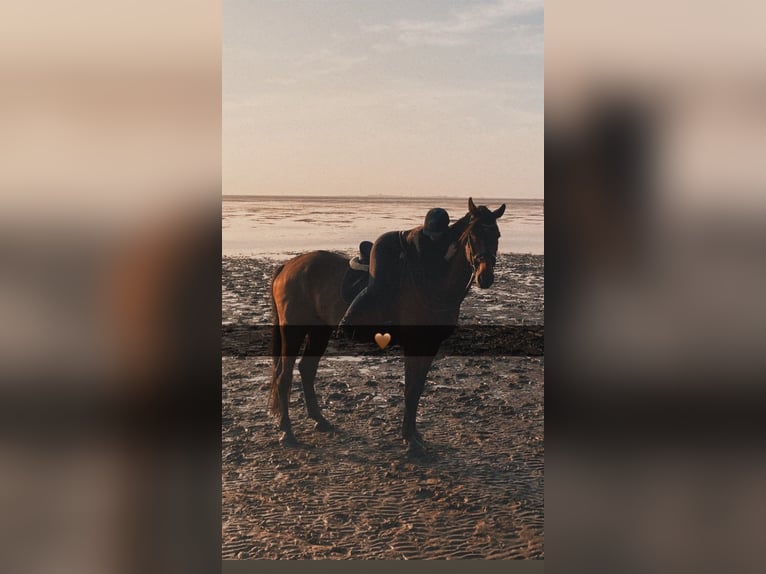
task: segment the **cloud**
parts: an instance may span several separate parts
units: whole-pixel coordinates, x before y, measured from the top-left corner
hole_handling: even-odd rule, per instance
[[[536,11],[543,8],[543,2],[536,0],[501,0],[494,3],[475,6],[467,9],[452,12],[449,18],[441,20],[405,20],[398,22],[397,26],[399,30],[403,31],[445,34],[464,34],[476,32],[493,26],[498,23],[514,17]]]
[[[391,24],[362,25],[362,31],[377,34],[394,32],[397,42],[405,46],[425,45],[430,46],[461,46],[472,42],[470,35],[493,28],[516,17],[543,10],[543,0],[499,0],[494,2],[481,4],[458,10],[452,10],[447,18],[439,19],[399,20]]]
[[[508,35],[508,38],[502,42],[503,49],[507,54],[524,55],[531,55],[536,56],[544,54],[544,33],[541,27],[527,26],[518,26],[513,29],[513,33]]]
[[[360,55],[345,55],[327,48],[323,48],[287,62],[284,66],[284,75],[267,79],[266,83],[274,85],[293,85],[303,81],[321,77],[342,74],[349,71],[368,60],[368,56]]]
[[[401,47],[398,43],[394,42],[383,42],[372,44],[372,50],[379,54],[386,54],[398,51]]]
[[[374,24],[370,25],[366,24],[362,24],[361,29],[363,32],[374,33],[384,32],[390,30],[391,26],[387,24]]]
[[[465,37],[438,33],[423,33],[403,32],[398,35],[398,42],[407,46],[438,46],[445,47],[462,46],[470,43],[469,39]]]

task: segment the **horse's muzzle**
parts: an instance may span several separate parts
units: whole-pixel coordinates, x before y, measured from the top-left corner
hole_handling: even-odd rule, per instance
[[[477,274],[476,282],[480,288],[485,289],[490,287],[494,282],[494,275],[491,269],[488,268],[484,269],[480,268]]]

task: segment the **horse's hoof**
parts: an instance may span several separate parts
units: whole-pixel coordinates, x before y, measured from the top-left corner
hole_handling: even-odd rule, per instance
[[[425,442],[420,434],[417,433],[408,439],[408,454],[413,457],[423,457],[427,455],[427,450]]]
[[[282,434],[279,440],[279,444],[283,447],[292,448],[299,446],[299,444],[293,433],[285,431]]]
[[[411,441],[408,448],[407,453],[409,457],[414,458],[423,458],[427,456],[427,451],[425,445],[421,443]]]
[[[330,422],[325,419],[321,419],[316,422],[314,427],[315,431],[320,432],[330,432],[334,431],[334,427]]]

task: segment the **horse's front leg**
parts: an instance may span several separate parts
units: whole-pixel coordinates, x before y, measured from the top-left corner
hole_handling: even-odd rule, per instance
[[[422,437],[416,428],[416,420],[418,404],[423,391],[428,371],[434,359],[433,355],[427,356],[405,356],[405,409],[403,425],[403,437],[409,444],[410,451],[415,454],[422,454],[425,450],[425,444]]]

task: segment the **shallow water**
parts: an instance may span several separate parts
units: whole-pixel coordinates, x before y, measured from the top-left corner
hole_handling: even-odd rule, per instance
[[[409,229],[421,224],[428,209],[438,206],[447,209],[453,221],[467,213],[467,199],[445,198],[392,198],[364,197],[354,198],[322,197],[224,196],[222,204],[222,255],[272,256],[317,249],[338,250],[352,253],[363,239],[373,241],[385,231]],[[494,210],[502,203],[507,203],[506,213],[498,220],[501,235],[498,252],[544,254],[544,213],[542,200],[514,199],[484,199],[474,198],[476,205],[485,205]]]

